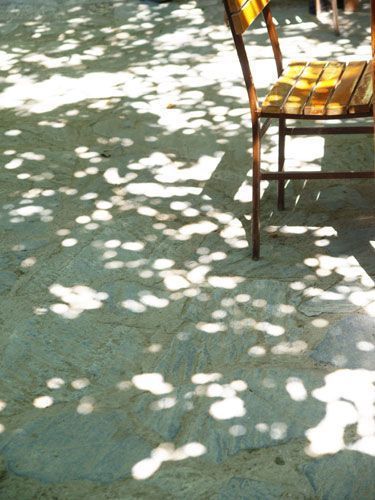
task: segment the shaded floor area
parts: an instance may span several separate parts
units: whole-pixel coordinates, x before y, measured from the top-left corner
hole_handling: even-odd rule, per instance
[[[0,24],[1,187],[0,192],[0,347],[0,497],[23,499],[35,498],[266,499],[279,498],[374,499],[374,413],[375,275],[374,184],[368,181],[295,181],[287,184],[285,213],[276,211],[276,186],[265,182],[262,187],[262,260],[253,263],[249,246],[251,194],[250,121],[240,70],[219,0],[183,0],[159,5],[145,1],[0,1],[3,14]],[[370,57],[369,4],[353,15],[341,15],[342,35],[338,39],[328,25],[308,13],[308,6],[294,0],[273,3],[283,50],[289,59],[311,56],[346,60]],[[372,136],[291,138],[287,143],[286,168],[337,169],[368,169],[374,162]],[[264,94],[276,73],[264,25],[259,21],[247,38],[258,86]],[[277,128],[271,125],[263,146],[263,168],[274,170],[277,158]]]

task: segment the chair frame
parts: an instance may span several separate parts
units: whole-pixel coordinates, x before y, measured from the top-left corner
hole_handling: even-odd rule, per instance
[[[277,205],[279,210],[285,210],[285,181],[291,179],[332,179],[375,178],[375,170],[371,171],[322,172],[284,171],[285,155],[285,136],[308,135],[356,134],[369,134],[374,132],[374,126],[333,126],[291,127],[287,126],[287,119],[310,120],[330,120],[372,117],[372,112],[338,115],[311,116],[300,114],[267,114],[261,110],[253,80],[245,45],[243,35],[236,32],[228,2],[230,0],[223,0],[226,13],[241,67],[249,100],[252,128],[252,145],[253,153],[252,170],[253,174],[252,185],[252,258],[257,261],[260,257],[260,181],[265,180],[274,180],[278,181]],[[278,158],[278,172],[261,172],[261,140],[273,119],[277,119],[279,131]],[[277,32],[273,21],[269,2],[262,10],[273,52],[277,70],[278,78],[283,73],[283,62]],[[265,118],[265,122],[261,123],[261,118]]]
[[[338,18],[338,11],[337,0],[331,0],[332,9],[333,21],[333,28],[336,34],[336,35],[340,35],[339,23]],[[317,18],[320,15],[321,11],[321,0],[315,0],[315,8]]]

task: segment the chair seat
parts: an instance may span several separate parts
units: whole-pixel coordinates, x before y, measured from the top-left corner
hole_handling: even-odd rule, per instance
[[[307,62],[295,61],[290,64],[275,83],[263,102],[260,112],[261,116],[310,117],[314,118],[323,117],[349,117],[355,115],[371,115],[373,98],[372,75],[372,63],[365,61],[354,61],[346,63],[335,61],[324,62],[320,61]]]

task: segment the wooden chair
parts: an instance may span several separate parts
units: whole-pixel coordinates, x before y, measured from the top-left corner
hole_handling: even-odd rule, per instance
[[[284,171],[285,151],[285,136],[292,135],[356,134],[373,132],[372,126],[331,126],[287,127],[287,119],[310,120],[351,119],[371,116],[373,95],[371,62],[361,61],[345,63],[334,61],[292,62],[283,70],[282,58],[275,26],[273,22],[269,4],[271,0],[223,0],[238,56],[241,66],[249,100],[252,126],[253,150],[252,168],[253,172],[252,198],[252,259],[258,259],[260,254],[260,180],[278,180],[278,209],[284,209],[284,184],[287,179],[375,178],[375,171],[320,172]],[[261,13],[264,17],[275,59],[278,77],[262,104],[259,103],[248,60],[243,38],[243,34]],[[261,164],[261,139],[273,119],[278,120],[279,137],[278,172],[262,172],[260,168]],[[266,119],[261,125],[261,118]]]

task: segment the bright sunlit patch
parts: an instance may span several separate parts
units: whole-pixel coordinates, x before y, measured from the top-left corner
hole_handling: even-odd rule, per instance
[[[191,379],[193,383],[198,384],[205,384],[217,381],[221,379],[222,375],[219,373],[198,373],[194,375],[193,375]]]
[[[86,388],[90,383],[90,381],[86,378],[83,378],[79,379],[73,380],[71,384],[74,389],[79,390]]]
[[[358,342],[357,342],[356,346],[358,350],[366,352],[370,352],[374,350],[375,349],[375,345],[371,342],[364,341],[360,341]]]
[[[52,284],[49,289],[50,293],[61,299],[63,303],[52,305],[50,309],[57,314],[60,314],[66,318],[73,319],[80,315],[83,311],[101,308],[104,300],[108,299],[108,294],[104,292],[98,292],[84,285],[76,285],[72,287],[65,287],[59,284]]]
[[[121,303],[122,307],[131,311],[135,313],[141,313],[145,311],[146,311],[146,307],[142,304],[140,302],[133,300],[129,299],[127,300],[126,300]]]
[[[37,408],[43,409],[51,406],[52,405],[54,400],[53,399],[51,396],[41,396],[36,398],[35,398],[33,402],[33,405]]]
[[[95,401],[94,398],[85,396],[81,399],[77,407],[77,413],[78,413],[82,415],[87,415],[93,412],[94,408]]]
[[[209,266],[199,265],[188,272],[187,277],[190,283],[195,284],[199,284],[203,283],[206,279],[206,274],[210,271],[210,267]]]
[[[116,386],[119,390],[123,391],[128,390],[133,386],[132,382],[128,381],[124,380],[126,381],[120,381]]]
[[[32,267],[36,262],[36,258],[34,257],[29,257],[20,262],[21,267],[26,269]]]
[[[268,432],[269,428],[269,425],[261,422],[255,425],[255,429],[259,432],[263,433]]]
[[[244,281],[244,278],[236,276],[225,277],[219,276],[209,276],[208,279],[209,284],[214,287],[228,289],[232,289],[236,288],[237,285],[243,281]]]
[[[15,158],[13,159],[4,165],[4,169],[5,168],[9,170],[15,169],[23,165],[23,160],[19,158]]]
[[[58,377],[52,377],[54,378],[49,379],[46,384],[47,384],[47,387],[51,389],[59,389],[64,386],[65,382],[62,378]]]
[[[81,215],[83,216],[80,216],[75,219],[78,224],[86,224],[90,222],[91,220],[92,219],[88,216],[87,216]]]
[[[217,225],[209,221],[204,220],[193,224],[189,224],[181,227],[179,232],[183,235],[191,236],[195,234],[198,234],[203,235],[208,234],[216,230],[218,227]]]
[[[294,401],[302,401],[306,399],[307,397],[307,392],[305,388],[302,380],[296,377],[291,377],[287,379],[286,385],[286,389],[290,396]]]
[[[231,397],[221,400],[223,401],[218,401],[212,404],[209,410],[210,415],[219,420],[225,420],[238,417],[243,417],[246,413],[246,411],[243,400],[237,397]]]
[[[325,328],[329,323],[326,319],[322,318],[315,318],[317,319],[313,319],[311,322],[312,325],[317,328]]]
[[[225,318],[228,314],[227,311],[223,310],[215,310],[211,315],[213,319],[218,320]]]
[[[165,308],[169,304],[169,300],[164,298],[160,298],[152,294],[148,293],[141,296],[140,301],[147,306],[160,309],[161,308]]]
[[[234,425],[229,428],[229,433],[234,436],[236,437],[241,436],[246,434],[246,430],[245,426],[241,425]]]
[[[270,437],[275,440],[280,440],[285,438],[287,434],[287,426],[285,423],[281,422],[276,422],[271,424],[270,431]]]
[[[168,409],[174,407],[177,401],[175,397],[166,397],[154,402],[150,406],[152,410],[156,411]]]
[[[5,401],[1,400],[0,401],[0,412],[4,410],[7,405]]]
[[[178,274],[174,273],[170,273],[164,277],[164,283],[167,289],[171,291],[175,291],[183,289],[189,288],[190,284],[184,277]]]
[[[375,372],[362,369],[339,369],[325,377],[325,386],[315,389],[311,394],[315,398],[326,403],[326,414],[322,421],[315,427],[307,430],[306,435],[310,442],[306,452],[312,456],[336,453],[343,449],[354,449],[375,456],[375,415],[374,411],[375,395],[374,387],[375,379]],[[357,433],[358,437],[356,441],[346,445],[344,439],[345,427],[357,423]]]
[[[176,461],[183,460],[188,458],[201,456],[207,452],[207,448],[199,442],[190,442],[176,449],[173,443],[163,443],[153,450],[149,458],[142,460],[133,466],[132,473],[133,478],[139,480],[144,480],[152,476],[160,467],[163,462],[170,461]]]
[[[121,245],[121,248],[131,251],[140,251],[144,249],[145,244],[143,242],[137,241],[133,241],[135,242],[126,242]]]
[[[68,239],[64,239],[61,243],[62,246],[67,247],[71,247],[75,246],[78,242],[78,240],[74,238],[66,238]]]
[[[256,330],[262,331],[266,333],[271,336],[280,336],[284,334],[285,333],[285,329],[281,326],[272,324],[268,322],[258,322],[255,327]]]
[[[218,323],[208,323],[200,322],[197,324],[197,328],[202,331],[206,333],[217,333],[221,331],[225,331],[226,330],[226,326],[222,324]]]
[[[260,357],[265,355],[266,354],[266,350],[265,347],[257,345],[252,347],[248,350],[248,354],[251,356],[256,357]]]
[[[235,390],[237,392],[241,392],[245,391],[248,387],[247,383],[245,381],[241,380],[234,380],[229,384],[231,388]]]
[[[173,260],[164,258],[159,258],[161,259],[156,259],[153,265],[154,269],[161,270],[172,268],[175,263]]]
[[[271,350],[273,354],[288,354],[295,355],[300,354],[306,351],[308,347],[307,343],[301,340],[296,340],[298,341],[286,342],[282,342],[275,346],[273,346]]]
[[[173,388],[172,384],[166,383],[162,374],[158,373],[146,373],[137,375],[132,378],[132,382],[136,388],[140,389],[138,390],[148,391],[156,395],[166,394],[172,392]]]

